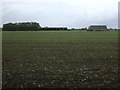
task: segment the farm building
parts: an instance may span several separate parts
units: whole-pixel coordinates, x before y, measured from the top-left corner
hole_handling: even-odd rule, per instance
[[[56,31],[67,30],[67,27],[43,27],[39,28],[39,30],[50,31],[55,30]]]
[[[96,31],[107,30],[107,26],[105,25],[91,25],[90,27],[89,25],[88,31]]]

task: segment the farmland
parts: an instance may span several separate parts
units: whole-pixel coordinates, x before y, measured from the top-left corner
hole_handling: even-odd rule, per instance
[[[67,88],[65,87],[74,88],[94,88],[98,87],[111,88],[115,88],[119,86],[118,79],[118,31],[91,31],[93,32],[85,31],[3,31],[2,34],[2,70],[3,68],[2,75],[3,80],[2,82],[3,88],[40,88],[38,87],[47,88]]]

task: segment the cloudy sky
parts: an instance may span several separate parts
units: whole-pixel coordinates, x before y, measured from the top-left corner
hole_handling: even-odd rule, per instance
[[[120,0],[3,0],[1,1],[2,11],[2,22],[0,26],[3,24],[10,22],[23,22],[32,21],[37,22],[43,27],[47,26],[50,27],[54,27],[52,26],[59,27],[78,28],[87,27],[90,25],[107,25],[109,29],[110,28],[118,28],[118,1]]]

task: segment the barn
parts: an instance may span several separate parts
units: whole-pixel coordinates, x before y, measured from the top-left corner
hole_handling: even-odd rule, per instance
[[[88,27],[88,31],[100,31],[107,30],[107,26],[105,25],[92,25]]]

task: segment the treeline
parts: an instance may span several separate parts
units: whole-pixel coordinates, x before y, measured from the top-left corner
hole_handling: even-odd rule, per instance
[[[67,27],[43,27],[38,30],[42,31],[66,31],[67,29]]]
[[[10,23],[4,24],[2,30],[5,31],[56,31],[67,30],[67,27],[42,27],[38,24],[40,23],[34,22],[24,22],[20,23]]]
[[[20,23],[10,23],[4,24],[2,30],[5,31],[38,31],[39,29],[40,28],[41,28],[39,24],[40,23],[34,22],[24,22]]]

